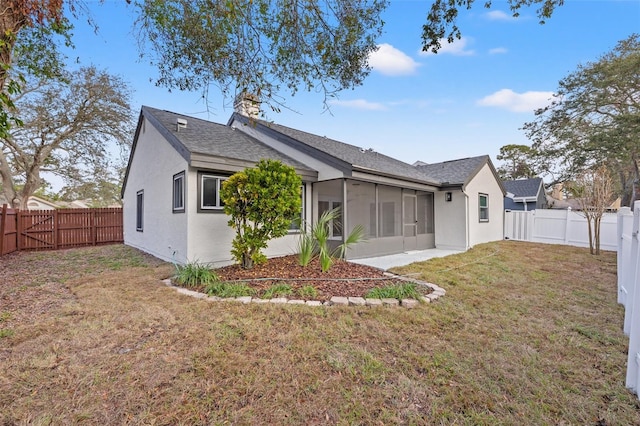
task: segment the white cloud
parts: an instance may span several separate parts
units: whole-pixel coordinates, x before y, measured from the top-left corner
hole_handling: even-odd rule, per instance
[[[329,104],[348,108],[364,110],[385,110],[387,109],[383,104],[374,102],[370,102],[366,100],[362,99],[355,99],[353,100],[333,100],[329,101]]]
[[[493,55],[496,54],[503,54],[507,53],[508,50],[506,48],[502,47],[496,47],[498,48],[493,48],[489,50],[489,54]]]
[[[438,54],[450,54],[456,56],[470,56],[475,54],[475,50],[467,50],[467,45],[473,40],[469,38],[463,37],[460,39],[456,39],[450,44],[446,39],[440,39],[441,48],[438,50]],[[421,56],[425,56],[436,55],[431,51],[430,50],[426,52],[421,50],[419,53]]]
[[[537,109],[547,106],[551,103],[553,96],[553,92],[531,91],[521,93],[517,93],[509,89],[502,89],[477,101],[477,104],[481,106],[489,106],[501,108],[516,112],[532,112]]]
[[[384,43],[379,45],[378,46],[378,50],[370,54],[369,59],[369,65],[375,70],[385,75],[393,76],[413,74],[420,65],[410,57],[390,44]]]
[[[486,13],[485,15],[489,20],[502,21],[510,21],[514,19],[513,16],[510,15],[502,11],[494,10],[496,11],[491,11]]]

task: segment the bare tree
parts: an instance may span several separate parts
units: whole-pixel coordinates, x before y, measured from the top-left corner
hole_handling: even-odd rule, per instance
[[[602,217],[616,197],[616,192],[614,186],[613,181],[607,168],[603,166],[597,168],[588,170],[580,175],[569,187],[570,192],[579,201],[582,210],[581,213],[587,220],[590,249],[591,254],[600,255],[600,233]]]
[[[3,192],[14,208],[24,208],[29,197],[43,185],[41,172],[50,172],[63,178],[68,185],[100,179],[100,170],[108,170],[112,156],[111,150],[122,148],[126,149],[132,137],[133,115],[129,101],[130,93],[127,85],[122,79],[92,67],[85,67],[69,73],[61,79],[28,81],[24,89],[15,99],[17,114],[23,122],[23,126],[11,128],[7,136],[0,139],[0,174]]]

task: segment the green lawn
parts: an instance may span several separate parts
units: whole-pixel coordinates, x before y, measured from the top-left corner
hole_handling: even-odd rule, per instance
[[[121,245],[42,253],[21,253],[0,259],[0,424],[248,424],[316,424],[623,425],[640,424],[640,402],[624,386],[628,339],[621,333],[624,311],[616,302],[616,264],[613,252],[596,257],[579,248],[505,241],[478,246],[466,253],[397,269],[446,288],[447,296],[416,308],[315,307],[207,302],[180,295],[158,282],[173,273],[173,268]]]

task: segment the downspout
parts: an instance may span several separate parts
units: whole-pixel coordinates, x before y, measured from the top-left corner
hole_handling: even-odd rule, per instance
[[[462,191],[465,197],[466,225],[466,234],[465,251],[469,250],[470,246],[470,221],[469,200],[469,196],[468,196],[463,187]]]
[[[343,214],[342,221],[342,244],[344,244],[346,238],[346,234],[348,230],[347,217],[347,179],[343,177],[342,194],[342,210]],[[344,258],[347,261],[347,252],[345,249]]]

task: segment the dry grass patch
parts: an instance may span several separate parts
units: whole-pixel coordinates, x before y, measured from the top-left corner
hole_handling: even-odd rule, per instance
[[[206,302],[180,295],[158,282],[173,272],[170,267],[123,246],[112,246],[97,254],[88,249],[66,252],[33,253],[0,261],[1,274],[21,268],[51,284],[65,287],[67,292],[47,293],[48,308],[30,314],[27,302],[0,308],[0,328],[9,324],[14,335],[0,339],[0,423],[72,424],[84,422],[91,424],[507,424],[640,424],[638,400],[624,388],[627,339],[621,333],[623,310],[616,304],[615,259],[612,253],[592,258],[585,249],[511,242],[482,245],[467,253],[401,268],[403,272],[439,284],[448,291],[444,299],[412,309],[322,308]],[[35,304],[45,284],[34,287],[18,279],[2,285],[2,303],[27,290]],[[66,272],[45,274],[53,263]],[[102,257],[95,265],[88,259]]]

